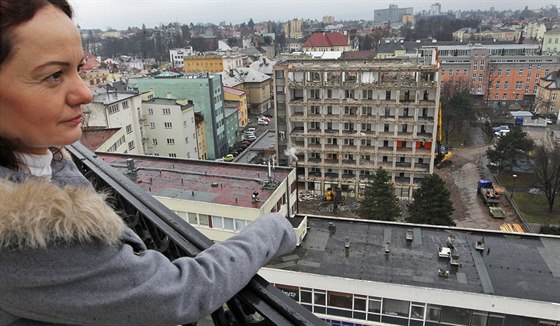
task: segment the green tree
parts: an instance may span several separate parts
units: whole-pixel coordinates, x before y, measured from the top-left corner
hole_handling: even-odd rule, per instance
[[[446,86],[443,96],[441,97],[442,107],[442,126],[446,141],[448,141],[449,133],[462,133],[463,129],[466,125],[466,123],[472,123],[477,119],[471,97],[467,89],[450,89]]]
[[[402,214],[400,208],[398,205],[398,200],[394,194],[394,187],[391,182],[391,178],[385,169],[379,168],[366,186],[364,194],[359,203],[358,213],[361,218],[379,220],[393,221]]]
[[[544,192],[548,202],[549,207],[549,212],[553,212],[552,211],[556,197],[560,194],[560,150],[556,149],[549,150],[543,146],[539,146],[536,150],[535,154],[535,174],[538,186],[538,188]]]
[[[254,22],[252,18],[251,17],[247,24],[247,27],[251,30],[255,29],[254,28],[255,23]]]
[[[513,171],[513,167],[520,158],[525,157],[534,149],[535,145],[534,141],[528,137],[526,132],[525,132],[518,126],[513,126],[509,132],[499,138],[494,148],[489,148],[486,153],[488,157],[489,161],[497,163],[500,171],[509,169],[509,171]]]
[[[454,210],[450,197],[450,193],[447,189],[443,179],[436,174],[433,174],[422,179],[420,186],[414,193],[413,197],[414,201],[408,206],[408,213],[407,222],[421,224],[455,226],[455,222],[450,218]]]

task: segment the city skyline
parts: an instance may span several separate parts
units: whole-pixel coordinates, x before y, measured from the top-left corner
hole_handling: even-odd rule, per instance
[[[221,22],[237,24],[248,21],[252,18],[254,22],[269,21],[286,21],[290,19],[315,19],[319,20],[324,16],[332,16],[337,20],[373,20],[373,10],[388,8],[389,4],[395,4],[402,8],[407,7],[414,7],[414,14],[428,9],[437,1],[418,0],[420,1],[398,0],[389,2],[377,0],[358,0],[342,2],[331,0],[324,1],[310,0],[301,1],[291,0],[277,1],[279,0],[266,1],[244,0],[240,1],[210,0],[165,0],[161,1],[145,0],[136,1],[132,0],[69,0],[75,11],[74,21],[82,28],[89,29],[95,28],[104,30],[111,28],[122,30],[131,27],[140,27],[144,25],[149,28],[173,22],[178,22],[182,24],[212,23],[217,24]],[[507,8],[503,6],[503,1],[480,1],[460,2],[452,0],[440,0],[442,13],[451,10],[489,10],[492,6],[497,10],[517,10],[525,8],[535,9],[554,4],[553,0],[535,0],[529,4],[525,1],[509,1]]]

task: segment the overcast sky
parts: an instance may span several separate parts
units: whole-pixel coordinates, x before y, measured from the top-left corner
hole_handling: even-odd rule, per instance
[[[373,20],[373,10],[387,8],[390,3],[396,4],[400,7],[413,7],[415,12],[429,9],[431,4],[437,1],[414,0],[265,0],[69,0],[75,11],[75,21],[84,29],[97,28],[105,30],[109,27],[117,29],[125,29],[129,27],[141,27],[143,23],[148,27],[154,27],[163,23],[178,22],[183,24],[198,23],[213,23],[217,24],[223,21],[235,24],[246,22],[252,17],[255,22],[266,21],[285,21],[289,19],[298,18],[320,19],[324,16],[332,16],[339,20],[361,19]],[[443,12],[454,10],[488,9],[493,6],[496,10],[511,9],[523,9],[527,4],[531,10],[552,4],[556,4],[558,0],[439,0]]]

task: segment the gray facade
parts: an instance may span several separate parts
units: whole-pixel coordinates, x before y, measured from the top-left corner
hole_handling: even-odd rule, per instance
[[[401,22],[403,15],[409,15],[413,14],[413,7],[405,8],[400,8],[396,5],[390,5],[388,9],[382,9],[374,10],[374,23],[381,23],[386,22],[390,23]]]
[[[373,171],[381,167],[388,171],[395,186],[395,195],[408,200],[422,178],[433,172],[434,150],[436,135],[439,97],[438,66],[398,60],[379,60],[373,61],[353,60],[287,60],[276,65],[274,78],[277,149],[280,164],[289,164],[299,169],[299,182],[305,184],[305,189],[323,194],[328,188],[339,187],[349,196],[359,195]]]

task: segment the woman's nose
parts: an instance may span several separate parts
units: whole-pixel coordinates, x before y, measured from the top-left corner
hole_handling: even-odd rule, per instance
[[[79,74],[76,74],[76,78],[72,81],[72,85],[69,91],[68,98],[68,104],[72,106],[80,105],[85,104],[92,102],[93,98],[93,94],[91,90],[86,86],[86,84]]]

